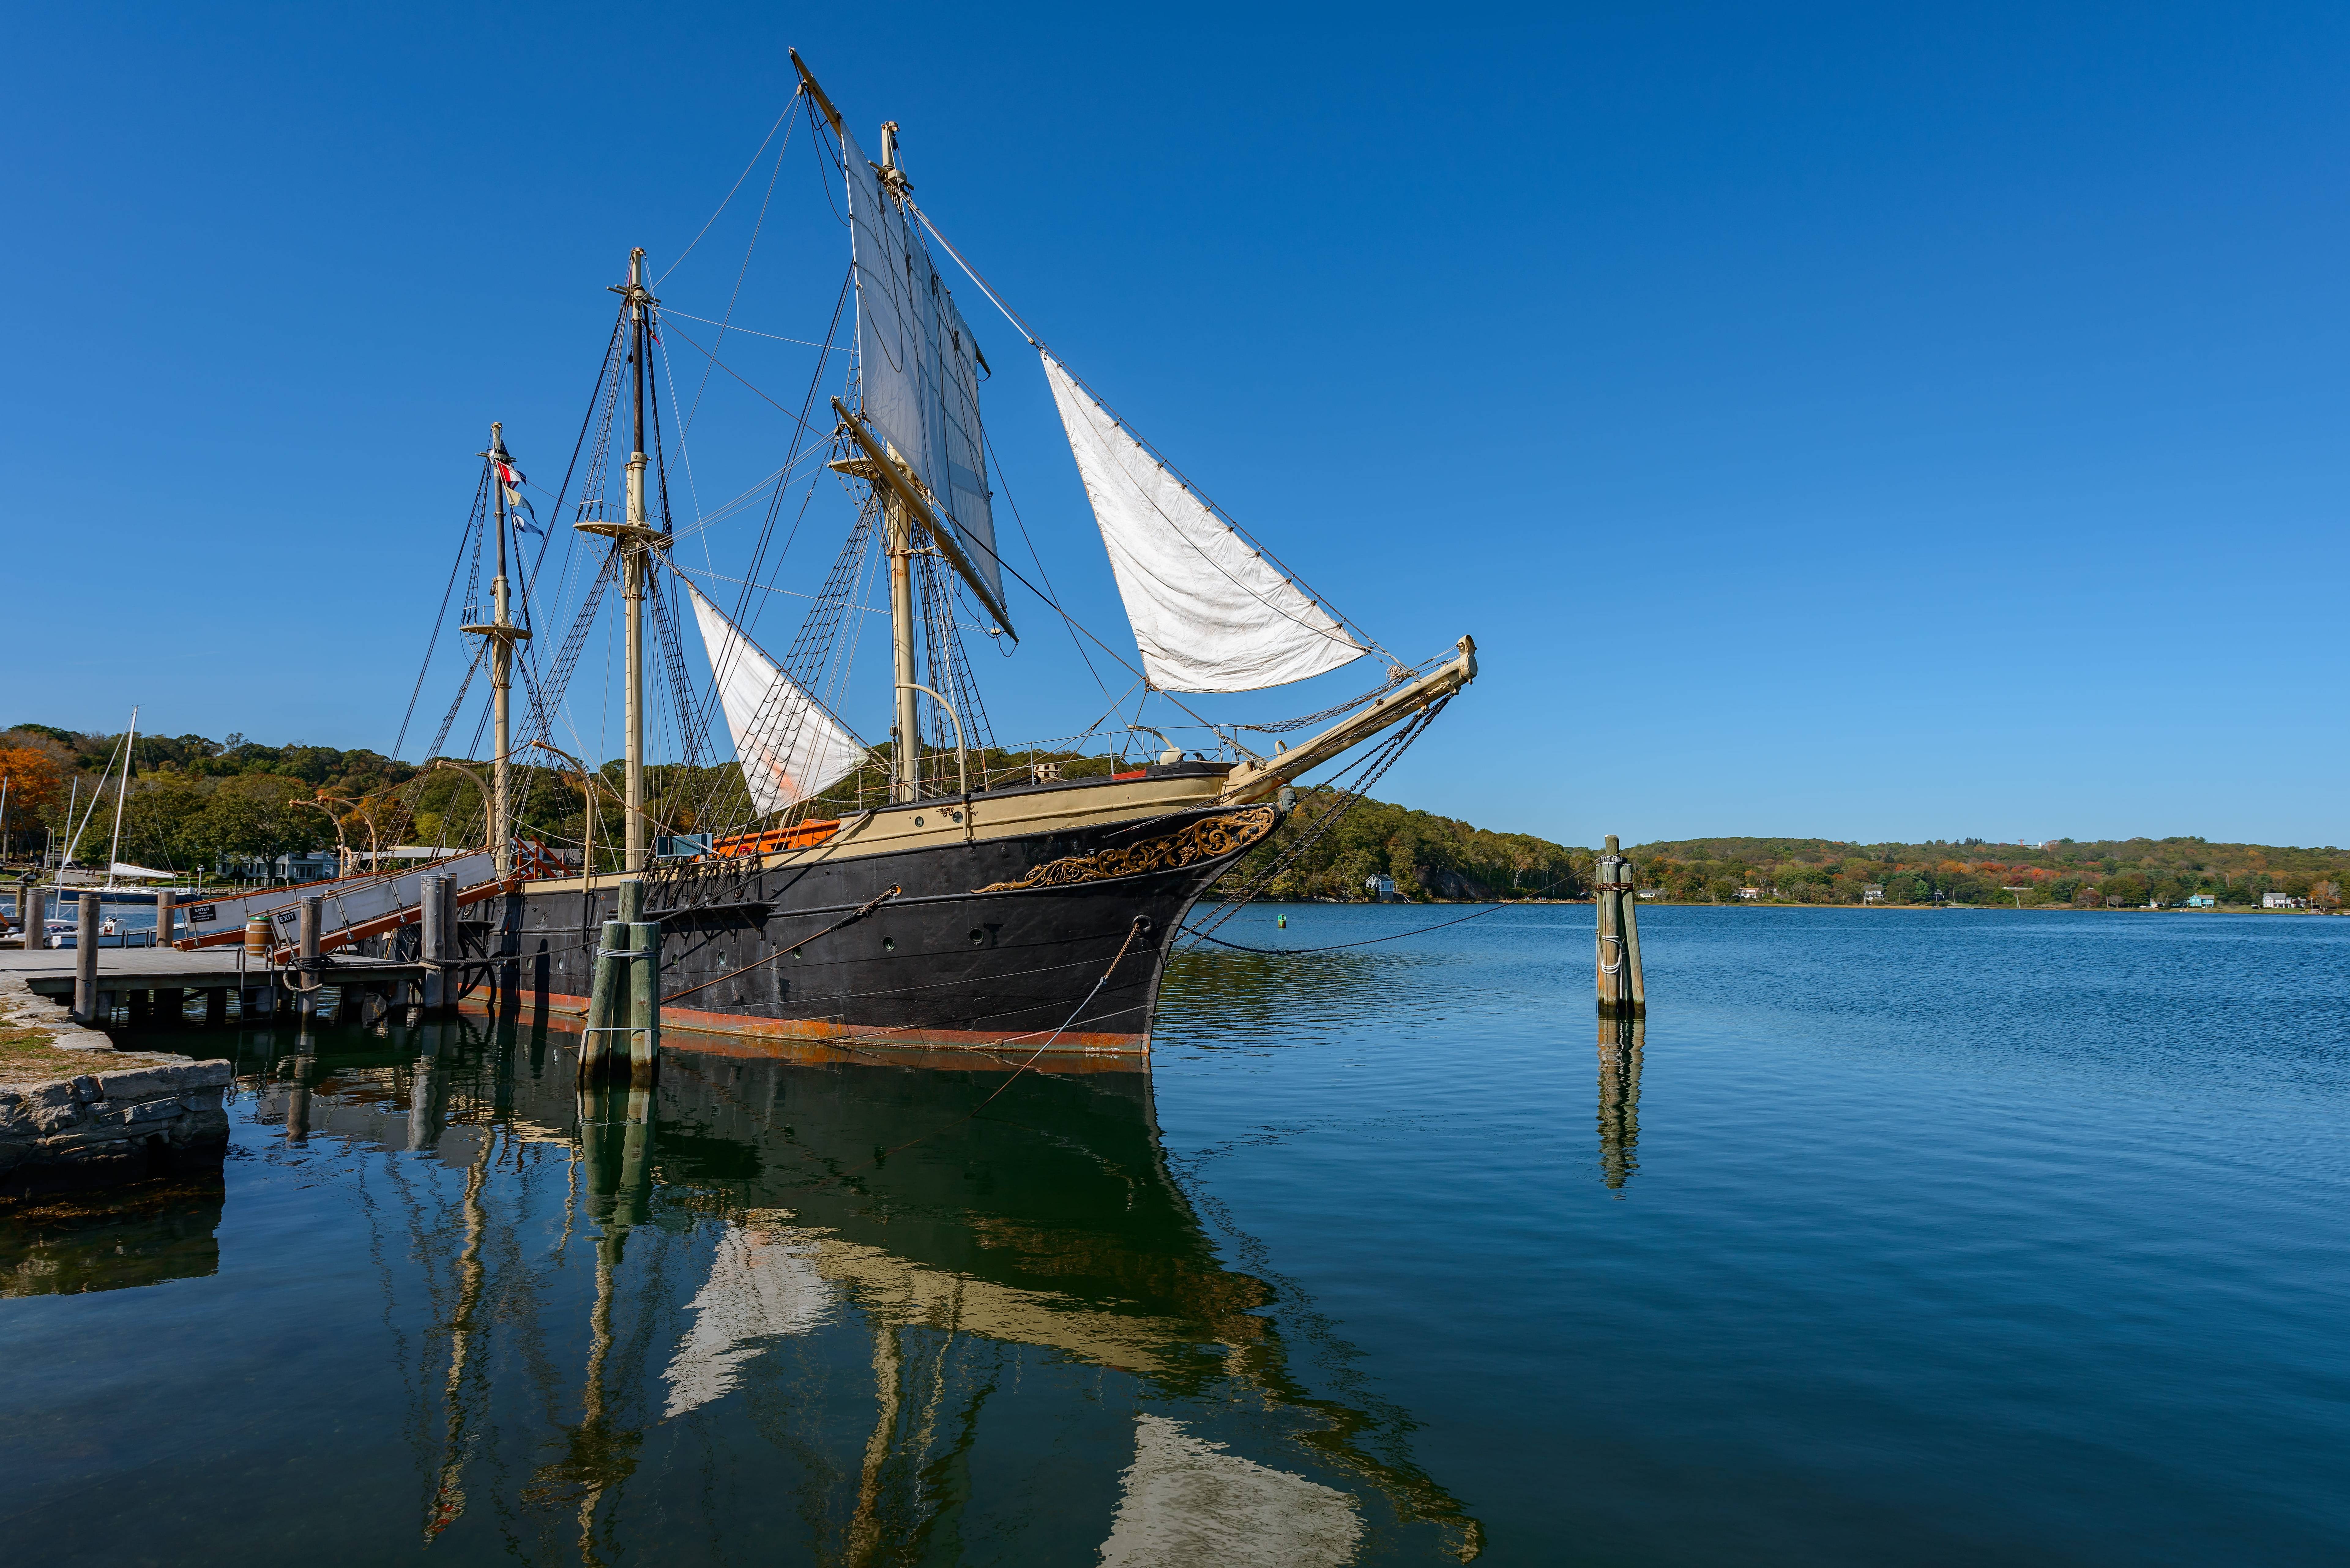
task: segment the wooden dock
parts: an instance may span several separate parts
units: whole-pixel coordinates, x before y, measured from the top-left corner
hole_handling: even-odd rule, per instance
[[[332,954],[307,972],[246,960],[240,950],[99,949],[98,984],[100,1020],[112,1020],[120,1011],[130,1027],[173,1027],[194,1023],[218,1026],[235,1019],[246,1023],[296,1010],[306,997],[324,1001],[330,991],[338,1014],[348,1012],[361,1022],[400,1005],[416,1005],[425,978],[434,965]],[[75,990],[77,950],[0,950],[0,984],[18,984],[45,998],[70,1003]],[[201,1021],[186,1015],[189,1003],[199,997],[204,1004]]]

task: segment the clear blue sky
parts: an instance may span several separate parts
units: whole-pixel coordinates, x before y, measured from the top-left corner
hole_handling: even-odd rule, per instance
[[[561,472],[632,243],[665,269],[704,223],[788,99],[796,43],[859,131],[898,118],[920,200],[1071,363],[1200,483],[1390,647],[1418,658],[1473,631],[1486,673],[1380,792],[1426,808],[1573,842],[1753,832],[1862,839],[2188,834],[2310,844],[2345,841],[2345,153],[2350,14],[2338,7],[1772,7],[1046,9],[901,6],[863,7],[37,7],[16,15],[0,171],[15,302],[0,410],[12,607],[1,718],[112,730],[134,701],[162,731],[390,747],[494,416],[536,479]],[[962,297],[998,372],[985,404],[1014,495],[1072,608],[1112,640],[1125,625],[1035,361],[968,287]],[[736,319],[782,336],[819,336],[845,262],[802,130],[784,166]],[[1015,599],[1026,644],[983,676],[1004,742],[1071,731],[1103,704],[1048,612]],[[717,377],[691,437],[690,518],[780,461],[782,420]],[[723,316],[765,170],[660,291],[678,310]],[[796,405],[806,350],[736,337],[727,360]],[[812,588],[839,537],[838,505],[815,513],[780,581]],[[1253,705],[1270,717],[1359,690],[1353,670]],[[799,602],[778,599],[760,635],[780,648]],[[719,571],[748,533],[719,524],[706,537]],[[672,345],[684,401],[700,366]]]

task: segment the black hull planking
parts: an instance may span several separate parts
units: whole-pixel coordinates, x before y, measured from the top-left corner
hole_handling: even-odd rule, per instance
[[[771,865],[704,861],[663,866],[646,875],[643,919],[661,924],[662,1027],[799,1039],[1139,1054],[1146,1053],[1160,979],[1178,929],[1199,896],[1279,820],[1275,806],[1191,809],[1148,819]],[[503,927],[514,932],[515,1002],[544,990],[553,1009],[584,1008],[601,922],[619,918],[618,881],[589,889],[534,888],[477,906],[479,919],[460,923],[466,956],[485,959],[499,951]]]

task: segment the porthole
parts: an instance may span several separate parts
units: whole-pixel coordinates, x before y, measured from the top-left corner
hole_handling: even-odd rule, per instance
[[[983,929],[974,929],[970,931],[969,936],[971,942],[974,945],[983,945],[985,940],[985,934]]]
[[[893,938],[885,937],[883,946],[885,950],[894,950],[895,944]]]
[[[953,811],[949,814],[954,822],[961,822],[962,819],[962,813],[959,811]]]
[[[920,827],[924,826],[924,818],[918,815],[913,820],[913,826]]]

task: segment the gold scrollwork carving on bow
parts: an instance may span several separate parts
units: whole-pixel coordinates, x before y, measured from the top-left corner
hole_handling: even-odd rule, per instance
[[[1132,845],[1058,859],[1035,867],[1019,880],[996,883],[973,890],[982,894],[1066,886],[1175,868],[1242,852],[1266,836],[1278,819],[1278,809],[1267,805],[1230,812],[1193,821],[1176,832]]]

